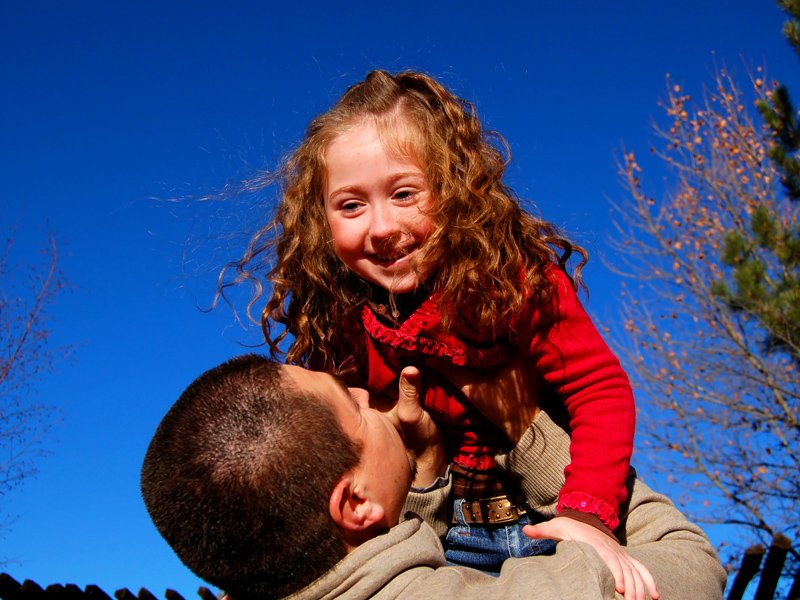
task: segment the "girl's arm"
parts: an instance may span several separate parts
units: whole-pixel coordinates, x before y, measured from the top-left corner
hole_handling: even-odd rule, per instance
[[[568,436],[546,415],[536,418],[540,411],[537,405],[542,393],[541,381],[531,371],[529,358],[518,356],[489,377],[469,369],[442,365],[436,367],[450,379],[489,420],[502,429],[516,446],[514,461],[503,461],[503,467],[524,478],[527,501],[535,511],[546,514],[550,511],[558,489],[563,487],[562,467],[568,463],[566,443],[559,446],[558,441]],[[583,518],[575,511],[561,511],[561,515],[551,520],[526,528],[526,532],[533,537],[582,542],[591,545],[598,553],[613,574],[617,591],[627,600],[644,600],[645,592],[655,600],[659,595],[655,582],[648,568],[630,555],[604,524]],[[522,434],[526,434],[526,442],[520,443]],[[573,442],[567,439],[571,454]]]
[[[632,452],[635,423],[635,409],[632,391],[627,376],[583,308],[570,281],[562,271],[553,268],[550,272],[556,290],[551,305],[546,308],[531,306],[513,323],[516,344],[529,359],[530,367],[540,381],[545,395],[563,404],[568,412],[571,435],[570,454],[571,460],[565,471],[566,482],[559,496],[558,511],[575,511],[596,517],[611,531],[619,525],[619,508],[627,496],[625,484]]]

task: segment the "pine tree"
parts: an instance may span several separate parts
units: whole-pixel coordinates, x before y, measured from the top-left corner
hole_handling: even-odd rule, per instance
[[[750,214],[749,230],[745,232],[731,230],[725,236],[721,258],[724,265],[730,267],[730,273],[716,281],[713,290],[732,308],[754,317],[766,330],[766,350],[771,351],[787,351],[800,363],[800,228],[796,222],[789,221],[778,212],[800,199],[800,124],[788,91],[784,85],[778,85],[756,103],[770,133],[771,139],[768,154],[780,174],[787,202],[768,208],[763,205],[757,206]],[[784,24],[783,33],[800,58],[800,0],[778,0],[778,4],[791,18]]]
[[[618,304],[622,317],[611,331],[611,340],[631,379],[637,397],[637,465],[645,476],[662,473],[670,495],[698,522],[736,527],[737,533],[723,554],[738,561],[742,547],[758,541],[766,546],[777,533],[800,540],[797,512],[800,490],[800,364],[796,333],[800,317],[797,307],[798,221],[800,202],[790,200],[781,182],[782,173],[768,154],[773,138],[752,103],[772,89],[758,70],[752,80],[753,90],[742,90],[728,71],[720,70],[707,91],[695,99],[679,85],[670,82],[663,103],[666,119],[659,119],[656,131],[660,139],[642,167],[633,152],[626,152],[621,166],[626,198],[615,206],[616,229],[610,242],[615,252],[608,266],[632,282],[624,287]],[[666,166],[667,186],[654,195],[645,181],[645,171]],[[800,560],[800,548],[791,550],[792,561]]]

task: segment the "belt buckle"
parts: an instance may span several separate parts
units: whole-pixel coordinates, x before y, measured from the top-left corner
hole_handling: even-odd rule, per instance
[[[501,496],[484,500],[486,517],[489,524],[495,524],[499,525],[506,524],[510,524],[519,522],[520,514],[524,514],[524,509],[522,511],[505,496]]]
[[[519,507],[515,504],[506,496],[496,496],[494,497],[465,502],[464,508],[469,512],[465,511],[464,518],[467,523],[480,524],[500,525],[513,524],[519,522],[520,516],[526,513],[525,509]]]

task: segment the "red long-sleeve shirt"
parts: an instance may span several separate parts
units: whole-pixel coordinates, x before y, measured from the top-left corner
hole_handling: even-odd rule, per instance
[[[380,392],[396,381],[402,368],[426,356],[434,356],[456,365],[476,368],[496,368],[521,351],[542,383],[540,405],[554,399],[561,401],[569,413],[571,433],[571,462],[565,470],[566,482],[559,496],[557,510],[571,509],[596,516],[612,531],[619,524],[619,507],[626,497],[625,482],[633,446],[635,411],[632,392],[626,375],[583,308],[567,276],[557,268],[548,271],[556,286],[551,305],[543,309],[530,303],[512,322],[495,327],[494,332],[481,331],[470,326],[469,319],[455,319],[448,331],[443,327],[436,297],[428,297],[411,316],[395,329],[383,324],[369,306],[365,307],[362,316],[367,338],[368,386],[371,392]],[[454,462],[466,467],[487,468],[493,465],[493,457],[504,444],[502,434],[471,405],[461,393],[446,381],[428,378],[423,402],[442,428]]]

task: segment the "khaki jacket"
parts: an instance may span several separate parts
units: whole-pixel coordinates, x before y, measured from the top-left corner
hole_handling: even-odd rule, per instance
[[[554,555],[506,560],[499,577],[493,577],[473,569],[446,566],[439,537],[444,528],[443,516],[450,487],[446,484],[439,489],[410,495],[407,506],[435,525],[439,533],[414,514],[388,532],[369,541],[347,556],[319,580],[290,597],[297,600],[326,599],[423,599],[484,600],[518,598],[537,600],[586,600],[619,598],[610,572],[593,548],[580,542],[560,541]],[[722,598],[726,577],[713,548],[702,531],[684,517],[667,498],[654,492],[632,474],[629,481],[630,499],[617,535],[626,544],[628,552],[647,566],[655,578],[662,600],[713,600]],[[514,450],[500,459],[501,464],[517,475],[531,507],[545,515],[553,515],[555,500],[563,482],[563,469],[569,459],[569,436],[542,412]]]

